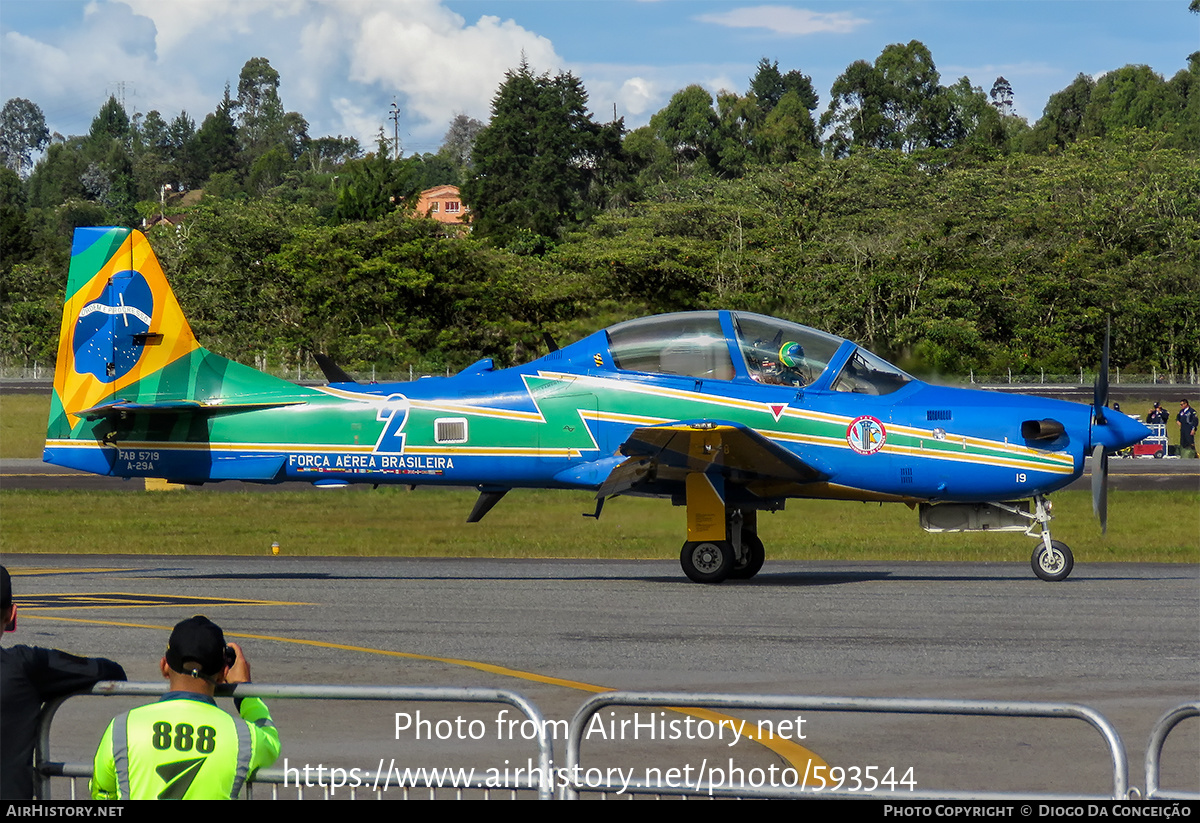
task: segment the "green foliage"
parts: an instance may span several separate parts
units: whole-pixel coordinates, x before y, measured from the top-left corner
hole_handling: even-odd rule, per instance
[[[590,217],[603,193],[592,190],[599,168],[607,164],[614,150],[619,151],[619,141],[608,140],[586,110],[587,94],[580,81],[571,74],[536,75],[525,62],[508,72],[493,102],[491,122],[477,135],[472,152],[475,176],[462,185],[463,198],[471,207],[474,230],[482,236],[492,237],[498,245],[505,245],[522,229],[550,238]]]
[[[0,164],[21,176],[29,165],[33,152],[42,150],[49,142],[49,134],[42,111],[35,103],[23,98],[14,98],[7,101],[0,113]]]
[[[665,107],[651,118],[650,127],[675,159],[677,164],[689,163],[701,158],[708,158],[714,155],[714,133],[717,129],[718,119],[712,108],[713,100],[709,92],[699,85],[692,85],[676,93]]]
[[[1200,366],[1200,328],[1193,298],[1200,286],[1195,260],[1200,259],[1200,165],[1194,155],[1157,148],[1149,135],[1135,131],[1120,143],[1089,141],[1051,159],[1020,156],[980,163],[947,163],[939,153],[860,152],[843,160],[815,160],[752,172],[740,181],[679,181],[664,187],[656,199],[602,216],[586,233],[557,248],[552,261],[593,281],[597,294],[663,310],[726,306],[758,309],[844,335],[926,371],[1068,371],[1095,367],[1106,315],[1114,317],[1114,362],[1126,367],[1181,372]]]
[[[339,178],[340,187],[335,215],[340,220],[375,220],[404,207],[405,200],[410,199],[421,190],[423,165],[418,158],[390,160],[385,152],[379,151],[361,159],[350,160],[342,167]]]
[[[939,85],[940,77],[928,48],[915,39],[906,45],[895,44],[885,47],[873,65],[860,60],[852,64],[834,83],[830,105],[821,119],[821,127],[834,129],[826,148],[835,157],[845,156],[852,147],[887,148],[911,152],[922,148],[951,146],[963,136],[963,130],[946,90]]]
[[[115,140],[124,141],[130,134],[130,120],[123,107],[114,97],[110,96],[108,100],[104,103],[92,122],[88,136],[90,141],[97,142]]]
[[[456,117],[439,154],[391,161],[385,151],[366,156],[351,137],[309,138],[303,116],[282,111],[278,75],[262,57],[245,64],[235,100],[228,91],[198,128],[186,112],[128,117],[114,99],[104,102],[88,135],[54,142],[27,180],[6,169],[0,181],[0,358],[48,363],[56,340],[61,286],[74,226],[139,223],[139,215],[185,214],[181,228],[155,228],[152,238],[202,341],[237,360],[291,365],[323,350],[354,368],[456,369],[486,354],[504,365],[534,357],[545,329],[562,342],[620,319],[656,311],[726,306],[775,313],[853,338],[921,372],[1074,370],[1094,366],[1106,314],[1115,321],[1115,365],[1181,373],[1200,367],[1197,309],[1200,207],[1200,52],[1168,82],[1143,66],[1126,66],[1093,81],[1084,75],[1054,97],[1034,128],[1011,114],[1012,86],[998,77],[989,99],[965,78],[943,88],[928,49],[916,41],[886,47],[873,64],[857,60],[839,77],[822,123],[831,135],[824,158],[813,115],[818,99],[807,76],[762,59],[745,95],[687,86],[641,129],[592,122],[583,86],[572,75],[535,75],[526,64],[510,72],[496,95],[491,125]],[[460,182],[474,210],[474,236],[406,217],[414,193],[431,185]],[[164,206],[159,197],[165,182],[177,192]]]

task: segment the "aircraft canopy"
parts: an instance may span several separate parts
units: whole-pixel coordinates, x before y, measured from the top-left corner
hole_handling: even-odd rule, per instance
[[[780,319],[744,312],[726,312],[734,333],[731,340],[722,324],[722,312],[707,311],[658,315],[620,323],[607,330],[612,358],[617,368],[630,371],[686,376],[701,379],[733,380],[744,369],[752,380],[768,385],[800,387],[817,382],[846,340],[840,337]],[[912,380],[908,375],[862,348],[857,348],[831,383],[834,391],[887,395]]]

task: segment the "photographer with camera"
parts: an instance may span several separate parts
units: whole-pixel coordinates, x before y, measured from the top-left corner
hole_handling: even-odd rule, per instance
[[[240,646],[226,643],[221,628],[204,616],[196,616],[176,624],[160,666],[163,676],[169,680],[170,690],[156,703],[134,709],[115,718],[106,730],[97,751],[91,789],[94,800],[159,799],[236,799],[247,778],[276,761],[280,750],[279,737],[264,703],[256,698],[235,698],[240,720],[218,708],[213,695],[218,684],[250,683],[250,667]]]

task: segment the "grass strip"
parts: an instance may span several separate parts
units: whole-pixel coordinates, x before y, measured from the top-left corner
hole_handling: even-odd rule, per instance
[[[539,558],[675,558],[685,536],[684,510],[662,501],[636,498],[611,499],[599,522],[579,516],[595,507],[590,493],[514,490],[479,524],[464,523],[474,499],[473,493],[449,489],[362,488],[263,493],[193,491],[0,491],[0,551],[7,553],[67,553],[269,555],[272,541],[278,541],[284,555]],[[1035,542],[1020,533],[927,534],[919,529],[916,513],[905,506],[835,501],[789,501],[787,511],[760,515],[760,533],[771,559],[828,560],[1027,561]],[[1079,562],[1200,562],[1200,493],[1150,491],[1113,493],[1110,502],[1108,535],[1102,537],[1086,491],[1054,494],[1054,535],[1071,547]]]

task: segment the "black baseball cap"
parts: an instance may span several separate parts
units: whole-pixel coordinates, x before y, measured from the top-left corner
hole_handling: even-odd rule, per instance
[[[165,655],[169,667],[176,672],[208,678],[221,674],[226,664],[225,649],[226,645],[222,630],[205,616],[198,615],[178,623],[172,632]]]

